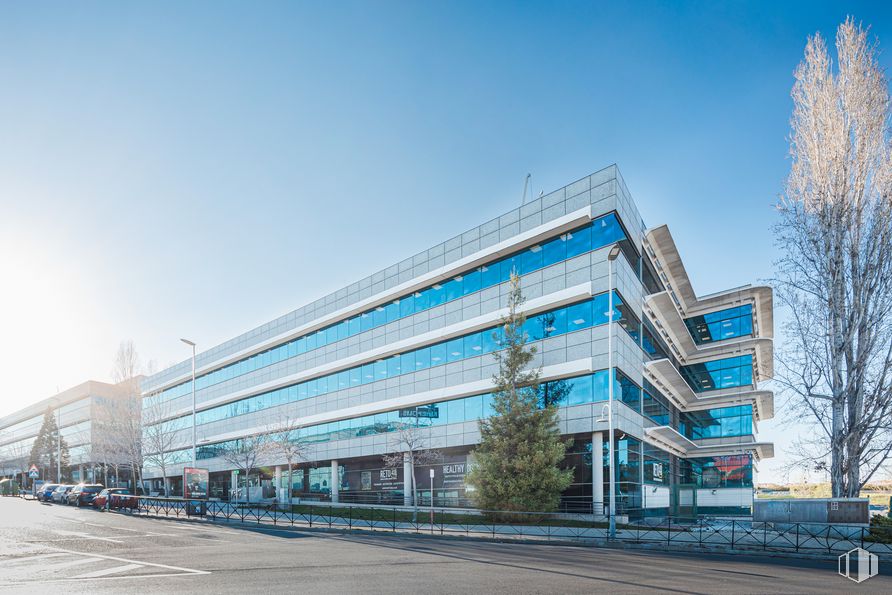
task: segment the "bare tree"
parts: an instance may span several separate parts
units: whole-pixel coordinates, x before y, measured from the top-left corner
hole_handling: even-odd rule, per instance
[[[25,490],[27,473],[29,467],[30,449],[21,441],[17,441],[8,447],[7,453],[9,457],[6,462],[11,466],[13,479],[17,473],[21,475],[21,480],[20,487]]]
[[[853,497],[882,468],[892,449],[892,186],[892,162],[890,158],[890,102],[888,84],[878,60],[878,47],[868,40],[867,32],[850,18],[839,26],[836,37],[837,61],[835,65],[820,34],[808,39],[804,59],[795,72],[791,143],[792,168],[779,207],[781,218],[776,228],[777,241],[784,254],[778,262],[777,294],[790,311],[790,321],[784,327],[787,348],[779,353],[779,373],[775,377],[793,406],[791,414],[812,421],[815,437],[801,443],[807,453],[804,458],[812,468],[829,467],[833,497]]]
[[[112,375],[114,382],[119,385],[124,392],[123,396],[109,402],[109,441],[120,457],[129,465],[135,489],[140,485],[143,465],[142,444],[143,435],[142,428],[142,402],[140,388],[141,361],[131,340],[121,342],[115,357]],[[148,366],[152,368],[152,361]]]
[[[429,425],[420,425],[416,422],[414,423],[399,422],[396,427],[395,432],[390,441],[389,446],[394,452],[383,456],[384,464],[388,467],[397,468],[408,460],[410,472],[411,498],[413,509],[413,515],[417,514],[418,501],[415,474],[416,466],[430,465],[442,459],[442,453],[429,448]]]
[[[258,468],[258,462],[268,451],[269,434],[262,434],[249,435],[225,445],[221,449],[219,456],[242,473],[245,481],[246,502],[250,502],[249,475]]]
[[[178,434],[184,427],[183,418],[168,419],[170,415],[169,403],[158,396],[150,397],[147,406],[143,411],[142,444],[144,451],[142,457],[144,465],[158,468],[162,473],[165,497],[169,495],[168,469],[177,462],[175,451],[175,446],[180,442]]]
[[[292,502],[293,472],[294,465],[302,460],[306,460],[306,456],[309,450],[309,445],[304,437],[300,435],[302,426],[298,419],[286,411],[274,413],[266,429],[267,437],[265,448],[267,454],[284,459],[288,466],[288,490],[287,503],[290,511]],[[281,486],[276,486],[277,491]]]

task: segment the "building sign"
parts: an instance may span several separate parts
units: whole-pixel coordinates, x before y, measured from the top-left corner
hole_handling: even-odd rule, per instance
[[[361,471],[361,480],[360,482],[361,490],[366,491],[370,491],[372,487],[372,471]]]
[[[209,472],[208,469],[194,468],[184,468],[184,490],[183,494],[185,499],[208,499]]]
[[[455,462],[442,464],[442,488],[446,489],[451,488],[463,488],[465,483],[465,477],[468,466],[466,462]]]
[[[653,480],[658,481],[663,481],[663,464],[660,462],[653,462],[652,465]]]
[[[439,417],[438,411],[438,407],[433,405],[426,406],[422,406],[404,409],[399,409],[399,417],[402,418],[406,417],[413,418],[423,418],[434,419]]]

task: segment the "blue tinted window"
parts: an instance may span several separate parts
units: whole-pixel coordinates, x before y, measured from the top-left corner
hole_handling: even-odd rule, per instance
[[[299,355],[443,303],[448,294],[451,300],[507,280],[513,267],[519,273],[531,272],[587,251],[600,248],[623,238],[623,233],[615,215],[610,214],[595,220],[590,224],[476,269],[467,272],[452,280],[449,288],[437,285],[400,298],[389,304],[299,338],[259,356],[253,356],[200,376],[196,383],[199,390],[293,356]],[[170,400],[186,394],[192,389],[190,383],[186,382],[164,390],[153,398],[160,400]],[[747,334],[752,332],[752,320],[743,316],[728,327],[725,332]],[[709,324],[717,323],[714,316],[706,315]],[[147,399],[144,403],[148,406],[152,402]]]
[[[485,266],[481,267],[482,284],[483,288],[490,287],[495,285],[501,282],[500,271],[500,267],[497,265],[492,265],[490,266]]]
[[[591,250],[591,229],[587,227],[566,234],[566,242],[567,258],[569,259],[587,252]]]
[[[543,244],[543,267],[547,267],[553,264],[566,260],[566,244],[565,235],[551,240]]]
[[[592,302],[590,301],[570,306],[567,310],[567,327],[569,332],[592,326]]]
[[[482,280],[482,276],[478,268],[465,274],[462,282],[463,290],[463,295],[467,295],[479,291],[481,288]]]
[[[752,335],[752,307],[749,303],[741,306],[705,314],[685,319],[685,323],[696,344],[705,344],[740,337],[747,337]]]
[[[540,269],[543,265],[542,245],[534,245],[527,249],[522,255],[521,267],[520,272],[525,275]]]
[[[448,341],[446,348],[447,362],[455,362],[464,359],[463,342],[463,338],[459,338]]]
[[[746,355],[707,362],[699,364],[694,364],[680,367],[681,374],[695,392],[700,392],[753,385],[752,355]]]
[[[416,361],[416,369],[423,369],[431,366],[431,355],[430,348],[422,348],[415,351]]]
[[[472,357],[482,354],[482,343],[483,335],[487,332],[485,331],[481,333],[475,333],[464,338],[463,346],[464,358]]]
[[[430,358],[431,366],[434,366],[446,363],[447,357],[446,348],[446,344],[441,343],[430,346]]]

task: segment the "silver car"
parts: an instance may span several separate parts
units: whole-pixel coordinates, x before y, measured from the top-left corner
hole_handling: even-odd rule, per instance
[[[69,491],[75,486],[72,485],[64,484],[59,486],[53,491],[52,496],[52,502],[61,504],[66,502],[66,497]]]

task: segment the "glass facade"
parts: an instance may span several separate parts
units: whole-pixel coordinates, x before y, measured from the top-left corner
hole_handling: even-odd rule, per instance
[[[642,414],[649,418],[658,425],[672,426],[672,413],[674,408],[671,404],[646,378],[644,382],[643,397]]]
[[[728,455],[724,456],[694,458],[682,460],[680,466],[683,483],[695,485],[702,488],[753,488],[753,468],[751,455]]]
[[[745,436],[753,433],[753,415],[752,404],[680,413],[678,432],[691,440]]]
[[[197,426],[258,411],[279,405],[315,397],[354,386],[362,385],[490,353],[499,349],[501,331],[499,327],[492,327],[487,329],[355,367],[287,387],[198,412],[196,416]],[[590,300],[529,317],[524,327],[529,341],[536,341],[607,323],[608,294],[602,294]],[[614,318],[621,317],[623,302],[619,295],[614,293]]]
[[[492,393],[477,395],[420,406],[434,415],[429,418],[420,418],[407,415],[407,408],[309,426],[300,429],[298,436],[308,442],[323,442],[348,439],[392,432],[398,429],[402,423],[418,423],[423,426],[434,426],[479,420],[492,415]],[[550,402],[557,406],[570,406],[608,400],[607,370],[603,370],[584,376],[542,383],[539,389],[541,394],[560,395]],[[224,448],[238,445],[238,440],[198,446],[196,458],[203,459],[214,458],[220,455]],[[181,449],[186,456],[191,456],[190,449]]]
[[[700,392],[753,385],[753,368],[752,355],[739,356],[679,367],[680,372],[694,392]]]
[[[644,463],[643,476],[643,480],[644,484],[670,486],[670,457],[668,453],[654,446],[647,443],[642,443],[642,454]]]
[[[695,343],[699,345],[735,338],[752,336],[753,332],[752,305],[747,304],[741,306],[714,312],[703,315],[685,319],[685,323]]]
[[[622,240],[626,237],[615,214],[608,214],[593,221],[589,224],[482,266],[465,271],[451,279],[404,296],[355,316],[213,371],[196,378],[196,388],[200,390],[207,387],[302,354],[412,315],[507,281],[512,270],[524,275]],[[187,381],[145,399],[145,408],[160,400],[168,400],[191,393],[191,381]]]

